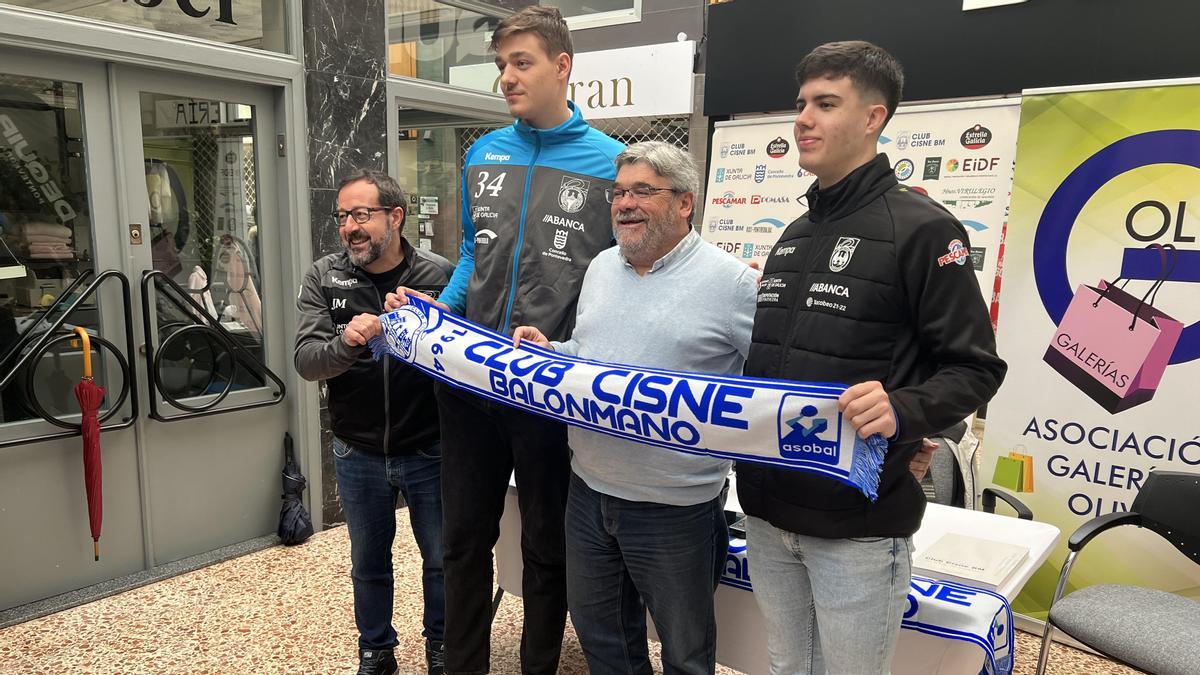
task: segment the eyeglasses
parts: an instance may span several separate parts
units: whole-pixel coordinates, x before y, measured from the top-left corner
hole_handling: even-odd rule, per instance
[[[362,224],[366,223],[371,219],[374,212],[389,212],[401,207],[357,207],[350,210],[335,210],[330,215],[335,222],[339,226],[343,223],[347,216],[351,217],[355,223]]]
[[[656,194],[660,192],[670,192],[678,195],[685,191],[673,188],[652,187],[646,186],[639,186],[630,189],[618,188],[614,188],[610,191],[612,202],[617,202],[627,195],[632,196],[635,201],[642,202],[648,200]]]

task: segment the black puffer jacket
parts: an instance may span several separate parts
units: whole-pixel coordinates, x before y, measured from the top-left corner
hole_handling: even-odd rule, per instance
[[[911,535],[919,526],[924,510],[924,495],[907,467],[922,438],[962,420],[990,399],[1003,379],[1007,366],[996,354],[992,328],[971,263],[966,230],[951,214],[926,196],[898,184],[886,156],[881,154],[830,188],[821,190],[815,184],[808,194],[810,212],[790,224],[768,257],[760,289],[751,347],[745,371],[747,375],[792,380],[854,384],[875,379],[883,383],[898,417],[899,435],[888,448],[877,502],[871,503],[855,489],[823,477],[757,465],[738,465],[738,495],[745,512],[791,532],[829,538]]]

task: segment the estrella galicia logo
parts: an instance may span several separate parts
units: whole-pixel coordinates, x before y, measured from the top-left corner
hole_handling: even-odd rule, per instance
[[[830,420],[819,416],[817,407],[807,402],[802,395],[788,393],[782,398],[778,418],[779,446],[780,456],[786,459],[799,460],[831,465],[838,465],[840,458],[840,451],[836,428],[830,430]],[[821,438],[832,434],[835,438]]]
[[[754,170],[754,181],[759,184],[763,183],[766,177],[766,172],[767,168],[765,164],[756,164]]]
[[[558,195],[559,206],[565,213],[575,213],[580,211],[586,202],[590,181],[569,176],[563,176]]]
[[[898,180],[902,181],[906,180],[912,176],[914,171],[914,165],[912,161],[906,158],[899,160],[894,167],[894,172]]]
[[[716,169],[716,173],[715,180],[716,183],[720,183],[724,182],[725,178],[725,168],[721,167]]]
[[[768,156],[772,158],[780,158],[787,154],[787,153],[790,148],[789,142],[780,136],[768,143],[766,150]]]
[[[979,124],[977,124],[972,127],[964,131],[960,137],[960,142],[963,147],[967,149],[974,150],[980,149],[989,144],[992,139],[992,132],[987,128]]]

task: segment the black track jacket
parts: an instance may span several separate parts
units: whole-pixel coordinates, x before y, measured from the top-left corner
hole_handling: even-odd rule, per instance
[[[883,382],[900,424],[897,438],[891,442],[882,473],[878,501],[872,503],[853,488],[824,477],[757,465],[738,464],[738,496],[745,512],[790,532],[828,538],[908,536],[917,530],[924,512],[925,496],[907,467],[921,440],[964,419],[995,395],[1007,366],[996,354],[994,334],[970,260],[968,236],[961,223],[931,198],[898,184],[886,155],[881,154],[826,190],[814,184],[807,194],[810,211],[789,225],[767,259],[759,292],[751,346],[745,372],[749,376],[852,385],[873,379]]]
[[[307,380],[327,380],[328,406],[332,431],[337,437],[363,451],[379,454],[409,454],[428,449],[439,437],[439,425],[431,378],[417,370],[388,357],[375,362],[368,346],[350,347],[340,337],[347,323],[359,313],[381,314],[386,293],[376,287],[364,271],[351,263],[345,250],[317,260],[304,278],[297,300],[299,319],[293,361],[300,376]],[[445,285],[454,267],[444,258],[427,251],[414,249],[407,240],[401,239],[405,258],[397,270],[395,283],[436,296]]]

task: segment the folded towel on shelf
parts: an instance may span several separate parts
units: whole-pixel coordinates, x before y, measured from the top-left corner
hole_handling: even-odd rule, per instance
[[[74,251],[66,250],[68,251],[36,252],[38,253],[31,252],[27,257],[31,260],[72,260],[76,257]]]
[[[42,243],[29,243],[28,248],[29,254],[40,253],[69,253],[74,254],[74,250],[66,244],[58,243],[54,244]]]
[[[62,225],[46,223],[25,223],[22,227],[26,237],[32,235],[53,236],[70,238],[73,234],[71,229]]]
[[[29,234],[27,233],[21,241],[31,244],[58,244],[69,245],[71,242],[71,237],[64,237],[53,235],[47,235]]]

